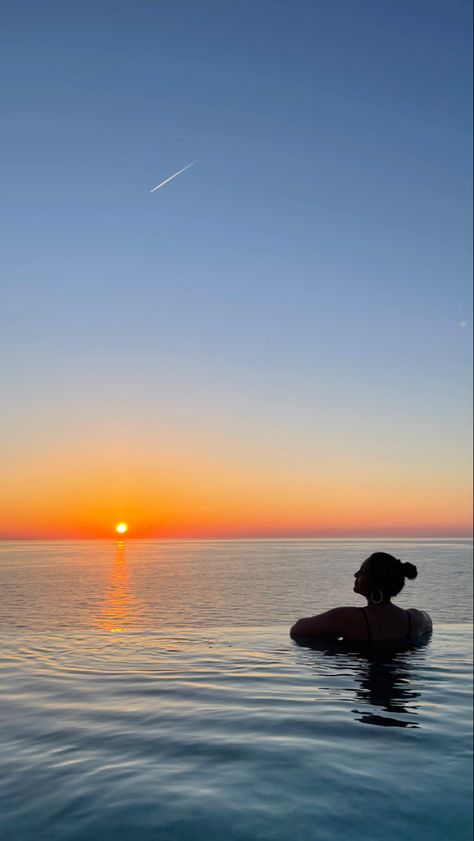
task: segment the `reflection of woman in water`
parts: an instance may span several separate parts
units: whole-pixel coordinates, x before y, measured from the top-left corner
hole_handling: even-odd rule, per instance
[[[291,628],[290,634],[293,638],[333,636],[350,640],[389,642],[411,642],[432,629],[432,623],[428,614],[423,611],[411,608],[406,611],[391,603],[391,599],[402,590],[406,578],[413,579],[417,577],[417,568],[410,563],[404,563],[387,553],[377,552],[364,561],[355,575],[354,591],[368,599],[366,608],[346,607],[335,608],[315,616],[298,620]]]
[[[385,656],[368,656],[365,663],[359,662],[359,672],[356,676],[360,685],[356,692],[356,699],[369,706],[362,709],[352,710],[360,716],[357,720],[363,723],[382,726],[411,727],[419,727],[416,722],[417,710],[416,702],[420,694],[410,683],[409,661],[407,659],[412,653],[405,651],[389,655],[385,650]],[[375,712],[371,707],[378,708]],[[390,713],[389,717],[384,713]]]
[[[416,728],[421,725],[417,722],[419,693],[417,685],[411,684],[411,669],[419,670],[423,660],[423,649],[428,641],[427,634],[409,648],[404,644],[392,645],[363,646],[361,642],[343,645],[338,641],[320,637],[306,637],[296,638],[297,644],[305,650],[305,665],[313,666],[319,682],[323,673],[325,689],[331,677],[336,681],[338,693],[344,692],[345,697],[356,702],[358,706],[351,709],[356,721],[366,724],[389,727]],[[321,654],[324,660],[317,656],[313,655]]]

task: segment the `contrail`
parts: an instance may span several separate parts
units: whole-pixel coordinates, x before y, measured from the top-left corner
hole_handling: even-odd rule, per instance
[[[175,178],[186,170],[193,166],[196,161],[193,161],[163,181],[151,190],[150,191],[151,193],[159,189]]]

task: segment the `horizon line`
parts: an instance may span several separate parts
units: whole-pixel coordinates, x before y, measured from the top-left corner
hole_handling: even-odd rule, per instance
[[[120,542],[140,541],[145,542],[191,542],[232,541],[236,542],[273,541],[296,541],[333,540],[337,541],[354,540],[422,540],[426,539],[433,540],[451,539],[474,540],[474,533],[451,534],[447,533],[441,534],[426,533],[408,534],[392,534],[388,533],[376,535],[372,534],[359,535],[301,535],[227,536],[188,536],[170,537],[122,536],[116,535],[95,537],[0,537],[0,543],[15,542],[97,542],[105,541]]]

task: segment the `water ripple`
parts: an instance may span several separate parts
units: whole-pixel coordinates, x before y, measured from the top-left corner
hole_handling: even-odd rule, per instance
[[[257,839],[310,837],[317,822],[319,838],[376,839],[382,831],[386,839],[412,836],[415,825],[420,839],[467,838],[469,829],[470,681],[469,625],[440,627],[428,647],[372,659],[367,654],[301,649],[287,638],[285,628],[228,628],[146,634],[12,634],[5,636],[0,659],[1,682],[0,713],[7,724],[1,746],[0,823],[4,838],[14,841],[124,839]],[[365,797],[378,803],[377,830],[360,804]]]

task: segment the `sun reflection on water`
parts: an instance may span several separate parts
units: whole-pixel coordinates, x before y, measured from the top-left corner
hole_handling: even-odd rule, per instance
[[[137,602],[131,590],[125,551],[125,543],[122,539],[116,543],[116,551],[115,560],[110,575],[109,585],[99,618],[99,627],[111,633],[118,633],[132,630],[136,619],[137,611]]]

